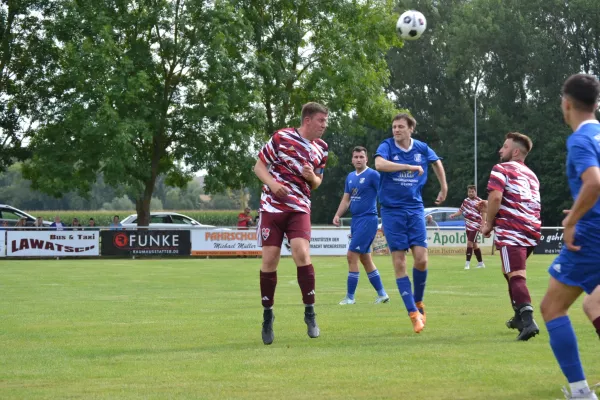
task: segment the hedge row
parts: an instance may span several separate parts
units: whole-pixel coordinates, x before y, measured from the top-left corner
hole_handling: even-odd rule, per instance
[[[44,210],[42,211],[28,211],[28,213],[36,217],[40,216],[45,220],[53,222],[55,216],[59,215],[63,223],[70,225],[73,218],[78,218],[82,225],[87,225],[88,218],[94,218],[97,226],[108,226],[112,221],[113,215],[118,215],[123,219],[136,211],[117,211],[95,210],[85,211],[87,210],[75,211],[54,211]],[[203,224],[219,226],[237,226],[237,217],[240,212],[239,210],[182,210],[180,211],[173,211],[190,217]]]

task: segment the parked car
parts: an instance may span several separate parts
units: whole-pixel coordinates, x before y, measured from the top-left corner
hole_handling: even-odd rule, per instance
[[[425,208],[424,213],[425,217],[431,215],[434,220],[440,229],[465,229],[465,224],[464,217],[462,214],[458,216],[453,219],[450,219],[450,215],[455,213],[460,209],[455,207],[433,207],[429,208]],[[379,229],[381,229],[382,224],[380,222]]]
[[[171,228],[180,229],[184,228],[195,229],[212,229],[217,228],[213,225],[209,225],[203,224],[185,215],[172,212],[151,212],[150,217],[150,228],[167,229]],[[124,228],[137,228],[137,214],[131,214],[121,221]]]
[[[34,226],[36,218],[33,216],[23,211],[9,205],[0,204],[0,227],[6,220],[9,226],[13,226],[22,218],[26,218],[26,226]],[[43,221],[43,226],[50,226],[51,222],[47,221]]]

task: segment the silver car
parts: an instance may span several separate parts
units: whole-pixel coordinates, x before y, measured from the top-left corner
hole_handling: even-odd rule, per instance
[[[212,229],[217,228],[213,225],[202,224],[191,218],[182,214],[171,212],[151,212],[150,217],[150,228],[163,229]],[[137,228],[137,214],[131,214],[121,221],[123,228]]]

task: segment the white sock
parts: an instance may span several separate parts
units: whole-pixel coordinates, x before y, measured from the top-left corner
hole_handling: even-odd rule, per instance
[[[571,393],[574,395],[585,395],[589,393],[590,391],[588,384],[586,380],[582,380],[584,381],[575,382],[568,384],[570,385]]]
[[[465,266],[469,266],[470,265],[470,261],[466,261],[466,262]]]

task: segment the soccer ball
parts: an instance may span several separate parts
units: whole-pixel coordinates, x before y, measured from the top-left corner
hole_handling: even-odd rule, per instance
[[[425,18],[423,14],[417,11],[410,10],[403,13],[398,20],[396,26],[397,33],[402,39],[407,40],[415,40],[421,37],[426,28],[427,23]]]

